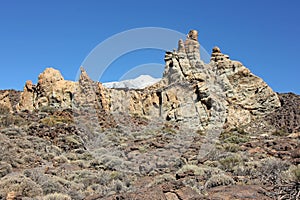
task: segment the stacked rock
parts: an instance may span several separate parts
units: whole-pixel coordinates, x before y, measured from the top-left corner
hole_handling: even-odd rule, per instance
[[[195,68],[197,62],[200,61],[200,45],[198,41],[198,32],[195,30],[191,30],[187,36],[185,43],[184,41],[185,50],[187,57],[190,62],[191,67],[194,68]]]
[[[216,46],[212,49],[211,59],[209,60],[216,62],[222,61],[224,60],[228,60],[229,58],[229,56],[222,53],[221,52],[220,48]]]

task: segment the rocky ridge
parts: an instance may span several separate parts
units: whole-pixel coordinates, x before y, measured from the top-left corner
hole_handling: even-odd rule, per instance
[[[109,113],[113,114],[120,113],[127,113],[141,116],[153,119],[159,118],[163,120],[181,120],[186,121],[198,128],[204,130],[212,123],[211,119],[218,120],[226,127],[231,128],[247,124],[259,116],[268,114],[280,107],[280,101],[277,94],[261,79],[253,74],[244,66],[240,62],[230,60],[229,56],[222,54],[218,47],[213,48],[210,64],[206,64],[201,61],[200,57],[198,37],[196,32],[191,31],[188,37],[185,41],[180,40],[178,44],[178,50],[171,52],[166,52],[165,59],[166,65],[162,80],[160,82],[141,90],[112,89],[104,87],[101,83],[96,83],[89,79],[83,80],[81,76],[78,82],[64,80],[59,71],[48,67],[44,72],[39,75],[38,81],[37,85],[33,85],[31,81],[27,81],[19,103],[16,107],[17,110],[32,110],[47,106],[65,108],[72,108],[84,105],[84,101],[80,103],[80,99],[88,94],[94,102],[94,109],[100,108]],[[88,76],[83,68],[81,72]]]

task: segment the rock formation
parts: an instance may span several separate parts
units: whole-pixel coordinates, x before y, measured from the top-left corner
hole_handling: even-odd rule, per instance
[[[200,58],[198,32],[191,30],[185,41],[179,41],[177,50],[166,52],[164,77],[158,82],[144,89],[108,88],[101,83],[91,80],[83,67],[77,82],[65,80],[58,70],[49,67],[39,75],[37,84],[27,81],[22,92],[11,90],[0,91],[0,199],[155,199],[247,199],[251,198],[264,199],[299,199],[300,148],[299,144],[300,130],[300,96],[292,94],[277,94],[261,79],[253,74],[239,62],[232,60],[217,47],[213,47],[210,64],[205,64]]]
[[[33,85],[31,81],[27,81],[18,106],[18,110],[29,110],[38,109],[45,106],[67,108],[77,108],[81,106],[96,110],[102,110],[106,113],[117,114],[128,114],[136,115],[152,119],[186,121],[196,127],[203,130],[211,124],[219,123],[220,127],[226,122],[225,127],[234,127],[245,125],[258,116],[265,115],[272,112],[281,105],[276,93],[260,78],[254,75],[244,66],[240,62],[230,60],[229,56],[222,54],[220,48],[214,47],[212,51],[211,60],[210,64],[205,64],[200,58],[200,54],[198,38],[198,32],[191,29],[185,41],[179,40],[178,45],[178,49],[171,52],[166,52],[165,59],[166,65],[162,80],[155,84],[142,90],[111,89],[103,87],[101,83],[93,82],[88,76],[82,67],[79,82],[74,82],[65,80],[57,69],[48,68],[42,73],[39,76],[37,85]]]
[[[10,90],[0,90],[0,105],[1,109],[7,110],[12,112],[17,110],[18,105],[20,101],[21,93],[20,91]]]

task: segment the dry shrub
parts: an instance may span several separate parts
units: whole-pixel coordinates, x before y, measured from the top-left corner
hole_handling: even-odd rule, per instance
[[[219,174],[217,175],[213,175],[210,179],[209,178],[205,184],[205,188],[209,188],[225,185],[231,185],[235,183],[235,182],[230,176],[223,174]]]
[[[232,156],[227,157],[219,160],[219,162],[221,165],[221,169],[226,171],[230,171],[231,172],[235,166],[241,165],[243,161],[242,160],[240,156],[236,155],[232,155]]]
[[[0,184],[0,195],[2,196],[6,196],[6,194],[12,191],[14,191],[15,192],[17,196],[26,197],[35,197],[40,195],[44,193],[43,192],[40,186],[30,179],[23,176],[7,176],[3,178],[2,177]]]
[[[281,174],[288,169],[290,165],[288,162],[280,160],[281,159],[272,158],[268,158],[261,161],[261,163],[262,163],[258,170],[262,182],[270,183],[275,184],[280,182],[281,180]]]
[[[6,106],[2,104],[0,104],[0,115],[5,115],[10,113],[10,111],[9,107]]]
[[[69,195],[60,193],[52,193],[54,194],[49,194],[44,197],[43,196],[43,200],[71,200],[71,197]]]

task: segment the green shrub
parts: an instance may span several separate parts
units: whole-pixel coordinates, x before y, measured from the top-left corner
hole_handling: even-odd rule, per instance
[[[219,160],[219,162],[221,165],[221,169],[225,170],[226,171],[233,171],[233,169],[234,167],[242,164],[242,160],[240,156],[236,155],[232,155],[232,156],[227,157]]]
[[[240,150],[240,146],[236,144],[230,143],[225,143],[224,145],[224,149],[228,152],[238,152]]]
[[[223,132],[220,136],[220,140],[221,140],[226,143],[230,143],[237,144],[244,143],[249,141],[249,138],[246,132],[242,132],[241,134],[237,132]]]
[[[234,136],[229,137],[224,140],[225,143],[231,143],[238,144],[248,142],[249,140],[248,138],[236,135],[232,135]]]
[[[201,136],[205,136],[207,134],[202,130],[198,129],[197,131],[196,129],[196,134],[200,135]]]
[[[45,125],[49,126],[53,126],[57,124],[63,124],[61,123],[69,124],[73,122],[70,118],[62,116],[57,116],[53,115],[42,119],[41,120],[40,122]]]

